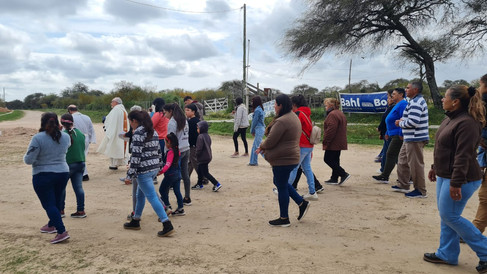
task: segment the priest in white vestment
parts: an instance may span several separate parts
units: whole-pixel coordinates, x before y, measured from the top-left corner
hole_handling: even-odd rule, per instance
[[[109,157],[110,157],[110,169],[115,170],[120,166],[126,165],[129,156],[128,149],[128,142],[118,137],[122,133],[126,133],[129,129],[129,125],[128,116],[124,106],[123,106],[121,98],[115,97],[111,103],[112,110],[110,112],[106,117],[104,124],[105,124],[105,136],[100,145],[97,151],[102,153]]]

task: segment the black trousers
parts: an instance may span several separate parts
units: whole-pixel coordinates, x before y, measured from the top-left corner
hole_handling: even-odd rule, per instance
[[[299,166],[297,171],[295,179],[292,185],[295,189],[297,188],[298,184],[298,183],[303,172],[301,166]],[[313,172],[315,187],[316,191],[317,190],[322,188],[322,186],[316,177],[314,173]]]
[[[197,170],[198,178],[198,184],[201,185],[203,184],[203,180],[206,178],[214,185],[218,185],[218,181],[209,173],[208,163],[203,164],[199,162]]]
[[[334,180],[338,180],[338,177],[342,177],[346,175],[347,174],[344,169],[340,166],[340,156],[341,152],[340,150],[336,151],[332,150],[326,150],[324,156],[324,161],[332,170],[332,174],[330,179]]]
[[[248,146],[246,138],[246,132],[247,128],[240,128],[236,131],[238,132],[234,132],[233,137],[234,144],[235,148],[235,152],[239,152],[238,146],[238,142],[237,140],[239,135],[240,135],[244,145],[245,151],[245,153],[248,153]]]

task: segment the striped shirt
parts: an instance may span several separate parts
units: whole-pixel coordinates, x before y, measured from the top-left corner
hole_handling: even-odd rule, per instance
[[[134,132],[132,138],[131,148],[132,152],[130,159],[130,167],[127,173],[127,178],[134,178],[139,174],[146,173],[151,171],[160,170],[161,166],[162,153],[160,147],[158,136],[156,131],[154,131],[154,134],[151,140],[144,142],[147,136],[147,132],[143,126],[139,126]]]
[[[404,142],[414,142],[427,141],[429,140],[428,121],[428,109],[427,104],[422,95],[419,94],[410,100],[403,113],[402,119],[399,123],[399,127],[403,128]]]

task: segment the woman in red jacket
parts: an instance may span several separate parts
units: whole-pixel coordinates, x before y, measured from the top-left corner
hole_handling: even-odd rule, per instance
[[[342,150],[347,150],[347,137],[346,133],[347,127],[347,121],[345,116],[339,108],[340,102],[334,98],[327,98],[324,102],[327,114],[324,124],[323,150],[325,150],[324,161],[332,170],[331,178],[324,183],[334,185],[341,185],[351,177],[340,165],[340,155]]]

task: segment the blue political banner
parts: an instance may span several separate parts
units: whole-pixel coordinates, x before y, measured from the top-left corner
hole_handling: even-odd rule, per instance
[[[340,93],[340,102],[342,109],[343,113],[376,113],[385,112],[387,105],[387,93],[385,90],[384,92],[366,93]]]

